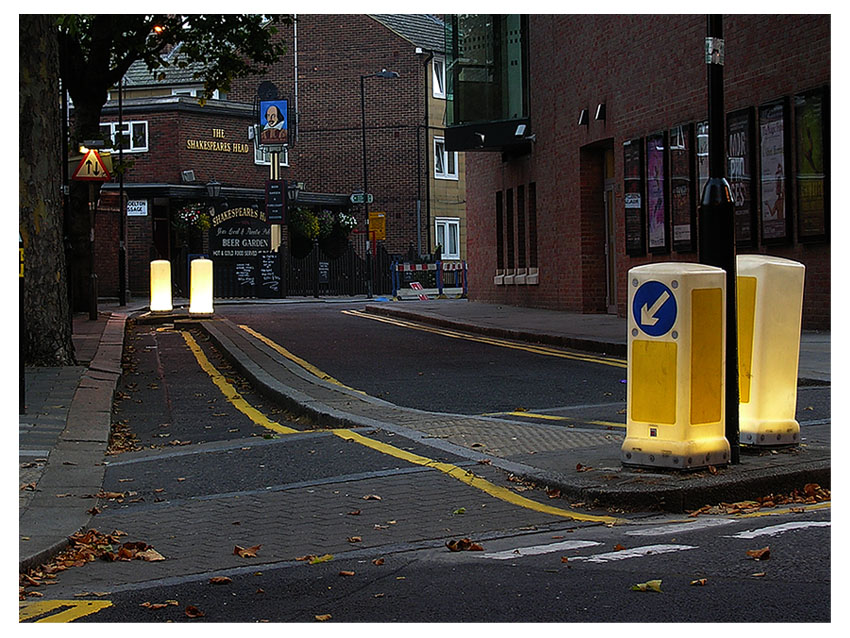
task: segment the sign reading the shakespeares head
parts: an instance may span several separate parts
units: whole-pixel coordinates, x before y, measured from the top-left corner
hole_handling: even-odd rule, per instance
[[[217,213],[213,216],[210,231],[210,249],[213,259],[255,257],[262,252],[267,252],[271,250],[271,228],[268,222],[265,212],[249,207],[227,209]]]

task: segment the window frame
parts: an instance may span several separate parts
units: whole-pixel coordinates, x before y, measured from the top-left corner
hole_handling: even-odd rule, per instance
[[[446,61],[444,56],[433,56],[431,65],[432,71],[432,97],[445,100],[447,95],[446,86]]]
[[[443,260],[454,260],[459,261],[461,257],[460,226],[460,218],[456,217],[435,217],[434,221],[435,237],[435,246],[439,243],[442,247],[441,256]],[[448,252],[449,239],[451,227],[455,229],[455,233],[456,251],[451,253]],[[442,245],[439,241],[439,227],[444,225],[445,229],[446,245]]]
[[[123,153],[141,153],[149,151],[150,144],[149,129],[150,129],[148,121],[144,120],[130,120],[120,123],[126,127],[129,146],[123,149]],[[133,129],[135,125],[143,125],[145,132],[144,134],[145,142],[144,146],[134,147]],[[111,144],[114,144],[115,138],[118,132],[119,122],[116,121],[112,122],[100,122],[98,127],[109,127],[109,139]],[[118,149],[113,147],[103,149],[104,151],[117,153]]]
[[[434,161],[434,179],[451,180],[457,181],[459,178],[458,151],[446,151],[445,144],[445,138],[441,136],[435,136],[433,139]],[[451,152],[453,163],[453,172],[448,171],[449,157]]]
[[[254,142],[253,146],[254,150],[254,164],[258,166],[271,166],[270,152]],[[288,147],[284,147],[283,151],[281,151],[280,162],[280,167],[290,167],[289,160]],[[254,127],[248,127],[249,135],[253,128]]]

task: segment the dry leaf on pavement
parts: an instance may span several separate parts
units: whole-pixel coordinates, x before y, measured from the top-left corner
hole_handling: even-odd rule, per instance
[[[461,538],[463,539],[447,541],[446,545],[449,550],[454,552],[461,551],[483,551],[483,548],[480,544],[472,542],[469,538]]]
[[[770,557],[770,547],[768,546],[763,548],[754,550],[747,550],[747,556],[757,561],[764,560],[768,560]]]
[[[369,495],[365,495],[361,498],[364,500],[382,500],[382,499],[379,495],[373,494],[367,494]]]
[[[632,591],[654,591],[662,594],[661,585],[661,579],[657,579],[634,585],[631,588]]]
[[[354,576],[355,572],[354,571],[346,570],[341,570],[339,573],[340,576]]]
[[[362,537],[358,536],[351,536],[353,537],[348,537],[347,540],[350,543],[355,543],[362,542]]]
[[[202,617],[206,614],[195,606],[190,605],[185,608],[185,615],[190,618],[197,618]]]
[[[233,554],[245,558],[252,557],[256,557],[258,552],[262,545],[256,545],[248,548],[244,548],[237,545],[234,548]]]
[[[209,584],[228,584],[232,583],[232,579],[228,577],[222,576],[216,576],[209,579]]]
[[[324,614],[320,615],[316,615],[314,616],[317,621],[323,622],[331,619],[333,615],[329,614]]]
[[[690,582],[690,585],[695,586],[704,586],[708,583],[706,578],[702,578],[700,579],[694,580]]]

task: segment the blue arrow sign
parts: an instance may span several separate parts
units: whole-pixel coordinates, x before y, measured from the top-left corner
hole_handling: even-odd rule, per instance
[[[677,304],[673,292],[665,285],[657,281],[649,281],[642,284],[634,294],[632,305],[633,316],[636,324],[643,332],[651,336],[663,336],[671,330],[677,318]]]

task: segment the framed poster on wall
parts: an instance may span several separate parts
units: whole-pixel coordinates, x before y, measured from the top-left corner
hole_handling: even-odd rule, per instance
[[[646,139],[646,182],[648,229],[648,242],[650,253],[662,253],[669,252],[667,224],[667,205],[665,193],[666,183],[665,132],[649,135]]]
[[[626,253],[631,256],[641,256],[645,254],[643,191],[642,149],[644,144],[642,138],[624,142],[624,197],[625,217]]]
[[[669,131],[669,146],[671,194],[670,200],[673,234],[673,248],[678,252],[690,252],[695,249],[696,187],[694,176],[693,125],[688,124],[674,127]]]
[[[759,141],[761,170],[760,175],[761,204],[760,213],[763,243],[785,243],[789,238],[789,216],[790,211],[789,200],[786,196],[788,168],[787,153],[789,145],[787,141],[788,130],[787,121],[787,100],[783,99],[765,104],[759,107]]]
[[[796,183],[798,234],[800,241],[815,241],[824,239],[828,236],[829,220],[829,191],[828,187],[829,155],[827,125],[828,121],[826,92],[823,88],[794,96],[796,169]]]
[[[756,241],[754,212],[753,160],[753,125],[754,115],[752,107],[727,114],[727,174],[734,206],[734,218],[736,243],[737,247],[753,247]]]

